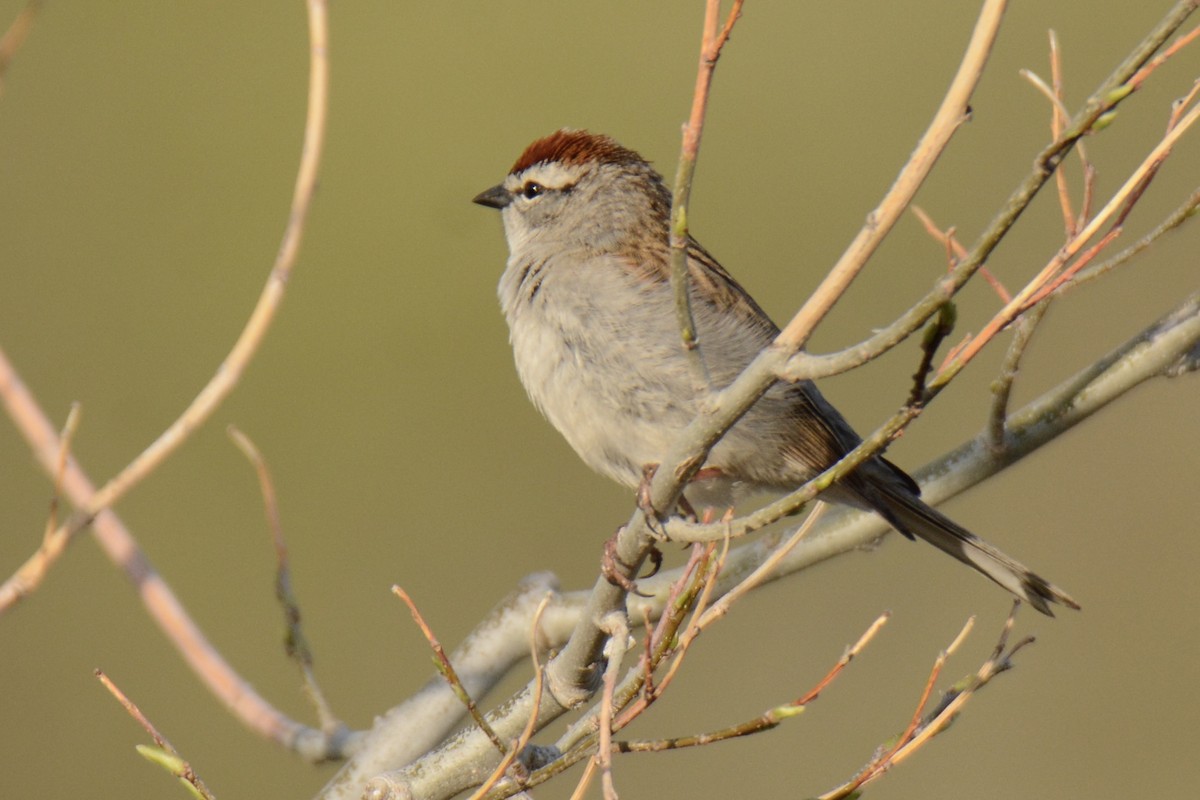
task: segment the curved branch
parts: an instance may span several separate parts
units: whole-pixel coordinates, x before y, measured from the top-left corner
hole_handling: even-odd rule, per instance
[[[210,691],[249,728],[314,760],[339,756],[354,738],[340,733],[328,735],[290,719],[257,693],[220,654],[194,622],[119,517],[107,507],[170,454],[209,415],[234,386],[261,341],[277,309],[296,258],[314,187],[325,133],[328,86],[328,25],[324,0],[309,0],[310,70],[308,107],[304,145],[291,211],[280,250],[258,304],[235,346],[216,374],[177,421],[167,431],[104,488],[97,489],[74,457],[68,460],[62,474],[62,489],[76,506],[85,510],[83,519],[55,530],[54,536],[67,536],[90,520],[96,541],[136,588],[151,617]],[[5,355],[0,350],[0,394],[13,421],[48,474],[55,475],[61,446],[56,431]],[[7,610],[33,588],[11,579],[0,587],[0,614]]]
[[[867,222],[817,289],[777,337],[775,344],[779,348],[794,351],[804,346],[815,328],[862,270],[868,260],[890,232],[934,166],[954,134],[970,115],[969,101],[981,77],[995,42],[1006,5],[1003,0],[988,0],[984,5],[959,68],[940,106],[909,160],[877,208],[868,215]]]

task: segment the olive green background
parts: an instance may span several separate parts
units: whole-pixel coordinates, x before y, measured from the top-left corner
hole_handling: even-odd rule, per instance
[[[259,690],[291,714],[312,720],[281,647],[280,614],[272,598],[273,567],[255,477],[222,430],[232,421],[257,441],[273,467],[317,671],[338,713],[361,728],[432,674],[426,648],[388,586],[403,584],[450,646],[527,572],[553,569],[568,589],[591,585],[603,541],[631,510],[629,493],[590,473],[527,402],[514,374],[493,290],[506,256],[497,215],[468,201],[501,178],[526,142],[565,124],[610,133],[672,174],[695,73],[701,2],[337,3],[332,5],[332,98],[327,155],[303,250],[280,317],[237,392],[177,454],[117,508],[211,639]],[[58,3],[48,5],[7,77],[0,108],[0,344],[57,423],[76,399],[84,406],[75,450],[94,479],[103,482],[176,417],[225,356],[265,281],[286,217],[302,132],[308,52],[302,3]],[[1199,587],[1197,379],[1149,384],[1024,462],[947,506],[958,519],[1071,590],[1085,608],[1052,621],[1023,612],[1019,631],[1039,638],[945,735],[870,790],[878,799],[1163,796],[1195,790]],[[791,313],[831,265],[909,153],[955,69],[976,13],[975,3],[751,3],[718,69],[694,198],[692,230],[778,319]],[[890,537],[877,552],[844,558],[757,594],[700,642],[680,683],[630,736],[682,735],[728,726],[805,692],[881,610],[895,614],[880,638],[806,714],[767,734],[699,750],[618,758],[615,777],[623,798],[807,797],[842,781],[907,722],[933,659],[973,613],[979,624],[943,681],[971,672],[988,651],[1010,604],[1003,592],[931,550]],[[152,625],[129,586],[85,535],[32,598],[0,620],[0,796],[164,798],[183,795],[132,749],[147,738],[93,680],[99,666],[121,684],[222,797],[311,797],[335,768],[309,765],[248,733],[207,694]],[[1167,2],[1016,2],[966,125],[917,202],[969,243],[1047,141],[1047,104],[1016,72],[1024,66],[1048,76],[1046,29],[1059,31],[1073,107],[1139,42]],[[1022,403],[1113,347],[1196,289],[1198,237],[1189,229],[1164,241],[1136,266],[1066,298],[1047,318],[1016,390]],[[944,267],[943,252],[909,216],[812,342],[821,351],[857,341],[913,302]],[[1200,61],[1194,46],[1124,106],[1112,128],[1089,141],[1101,194],[1113,190],[1161,133],[1170,99],[1186,92]],[[8,575],[38,544],[51,489],[8,422],[0,423],[0,571]],[[981,357],[890,452],[911,469],[976,433],[984,419],[999,348]],[[861,430],[872,427],[902,401],[918,354],[913,344],[824,388]],[[1062,240],[1057,206],[1047,191],[991,264],[1010,287],[1039,268]],[[1131,222],[1130,239],[1186,197],[1200,171],[1197,142],[1186,140]],[[958,335],[977,329],[998,302],[982,282],[963,293]],[[569,797],[570,777],[535,794]],[[0,25],[22,5],[1,1]]]

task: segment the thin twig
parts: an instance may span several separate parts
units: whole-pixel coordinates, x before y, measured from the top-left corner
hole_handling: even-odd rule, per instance
[[[158,752],[151,751],[139,745],[137,749],[143,756],[166,769],[193,789],[203,800],[213,800],[213,796],[188,762],[182,758],[177,750],[166,740],[132,700],[100,669],[95,669],[94,674],[108,691],[154,740]]]
[[[504,775],[529,742],[535,732],[545,683],[545,671],[539,656],[539,634],[540,620],[552,596],[546,595],[540,602],[534,614],[530,634],[530,653],[535,672],[532,708],[525,726],[517,740],[513,744],[490,775],[471,796],[469,800],[481,800]]]
[[[718,59],[741,12],[743,0],[734,0],[724,27],[718,29],[720,0],[707,0],[698,69],[689,120],[684,126],[681,153],[677,170],[670,217],[671,282],[675,298],[676,314],[682,341],[696,390],[700,393],[709,387],[709,378],[699,350],[700,344],[691,309],[690,299],[687,250],[689,241],[687,213],[712,79]]]
[[[1008,303],[958,355],[954,362],[940,372],[934,382],[942,384],[952,378],[1001,330],[1020,314],[1036,303],[1059,274],[1064,264],[1077,255],[1106,222],[1121,212],[1127,200],[1144,190],[1144,180],[1168,156],[1179,139],[1200,117],[1200,103],[1179,120],[1178,125],[1168,131],[1108,202],[1074,238]]]
[[[954,237],[955,229],[951,228],[944,231],[940,229],[926,211],[919,206],[913,205],[911,209],[929,235],[943,242],[948,252],[948,266],[951,271],[968,256],[967,249]],[[977,272],[993,289],[1004,304],[1010,301],[1011,295],[1001,281],[986,266],[981,266]]]
[[[574,791],[571,796],[570,800],[583,800],[587,789],[596,772],[598,761],[597,757],[593,756],[587,761],[580,779]]]
[[[283,531],[276,492],[269,468],[261,453],[251,439],[231,424],[227,429],[228,435],[254,468],[258,477],[267,523],[276,557],[275,594],[283,611],[286,628],[285,651],[299,668],[306,693],[316,712],[321,729],[328,732],[343,730],[345,726],[334,714],[315,676],[313,654],[303,630],[299,602],[293,591],[287,547]]]
[[[233,346],[213,376],[176,420],[131,462],[80,505],[84,512],[72,522],[71,536],[88,525],[96,513],[111,506],[152,472],[199,428],[233,390],[258,351],[280,307],[297,258],[314,196],[327,127],[329,74],[328,67],[328,26],[326,0],[308,0],[310,65],[308,103],[301,157],[286,225],[279,250],[255,307]]]
[[[922,710],[927,703],[933,684],[941,672],[948,657],[955,651],[970,629],[970,621],[951,645],[939,655],[923,690],[917,713],[901,735],[849,781],[821,795],[819,800],[841,800],[858,796],[862,788],[921,749],[935,736],[944,731],[978,690],[984,687],[997,675],[1013,667],[1012,657],[1033,640],[1029,637],[1019,642],[1006,652],[1008,638],[1015,623],[1015,615],[1020,603],[1016,602],[1001,631],[996,648],[990,656],[964,685],[952,687],[933,711],[922,717]]]
[[[679,649],[676,633],[690,609],[699,609],[704,589],[711,584],[717,568],[709,563],[716,543],[695,546],[687,565],[680,570],[680,577],[671,584],[670,596],[658,624],[648,638],[645,651],[639,661],[612,694],[611,707],[622,711],[610,724],[613,731],[621,730],[640,715],[661,696],[670,682],[670,675],[657,684],[652,681],[653,671],[666,659],[676,655]],[[599,721],[600,711],[595,708],[567,730],[554,745],[562,755],[552,763],[533,773],[527,785],[531,786],[549,779],[583,758],[597,753],[599,731],[603,723]],[[595,763],[599,756],[593,755],[589,763]],[[671,665],[678,665],[678,657]]]
[[[1013,338],[1006,352],[998,374],[991,387],[992,397],[987,426],[989,446],[997,453],[1001,452],[1007,443],[1007,418],[1009,402],[1013,386],[1019,370],[1020,362],[1049,306],[1048,300],[1035,306],[1023,314],[1017,321]]]
[[[813,526],[824,514],[828,508],[828,504],[821,502],[811,511],[783,545],[774,549],[769,557],[736,586],[723,596],[700,616],[699,620],[695,623],[695,627],[702,630],[727,614],[732,605],[767,579],[782,559],[806,536]]]
[[[1102,263],[1091,266],[1077,273],[1073,278],[1057,288],[1054,296],[1060,296],[1104,275],[1116,268],[1127,263],[1157,241],[1162,236],[1197,216],[1197,210],[1200,206],[1200,188],[1198,188],[1175,210],[1161,223],[1132,245]]]
[[[773,729],[787,719],[797,716],[827,688],[841,673],[845,668],[869,643],[888,620],[889,615],[885,613],[876,619],[853,646],[848,649],[839,660],[813,688],[799,698],[771,709],[752,719],[720,730],[688,736],[654,740],[629,740],[615,743],[618,749],[622,753],[645,752],[655,752],[710,744]]]
[[[890,612],[885,612],[878,616],[854,644],[850,647],[830,670],[810,691],[793,702],[797,706],[805,706],[817,699],[820,695],[865,648],[875,637],[882,628],[890,619]]]
[[[1179,37],[1132,76],[1128,83],[1134,89],[1138,88],[1149,78],[1152,73],[1182,49],[1200,38],[1200,25],[1187,33]],[[1197,5],[1193,2],[1193,8]]]
[[[728,553],[730,538],[723,539],[721,556],[714,560],[705,560],[703,571],[698,571],[693,586],[699,588],[699,592],[691,592],[691,623],[685,627],[682,634],[676,633],[682,625],[682,619],[669,633],[678,641],[661,650],[660,663],[662,658],[671,657],[672,661],[666,672],[656,686],[643,692],[646,707],[663,694],[677,675],[693,644],[703,629],[698,623],[704,616],[710,604],[717,578],[720,574]],[[625,713],[618,727],[623,728],[636,717],[636,713]],[[709,555],[716,543],[710,543]],[[663,645],[669,644],[664,640]]]
[[[865,782],[886,769],[898,751],[911,740],[921,726],[923,714],[947,660],[958,648],[974,627],[975,617],[971,616],[966,622],[950,645],[938,654],[928,676],[909,724],[897,740],[894,746],[881,756],[866,770]]]
[[[485,733],[500,754],[504,755],[508,754],[508,748],[481,713],[477,705],[464,686],[440,642],[407,592],[398,585],[394,585],[391,591],[405,603],[413,619],[433,651],[438,670],[459,700],[463,703],[475,724]]]
[[[5,584],[17,599],[32,593],[39,586],[55,562],[65,551],[68,540],[66,536],[59,533],[59,512],[62,501],[64,479],[69,461],[72,442],[80,421],[82,407],[77,403],[73,403],[68,413],[66,421],[58,437],[59,451],[52,473],[53,489],[46,521],[40,546]]]

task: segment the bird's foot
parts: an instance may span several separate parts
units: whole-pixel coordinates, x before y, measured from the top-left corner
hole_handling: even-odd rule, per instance
[[[630,575],[633,566],[625,562],[619,558],[616,551],[618,538],[623,528],[618,528],[617,532],[605,542],[601,568],[603,576],[611,584],[623,589],[627,592],[643,597],[651,597],[652,595],[639,590],[636,585],[635,578]],[[659,572],[663,562],[663,554],[657,547],[651,544],[647,555],[651,563],[651,571],[641,578],[650,578]]]

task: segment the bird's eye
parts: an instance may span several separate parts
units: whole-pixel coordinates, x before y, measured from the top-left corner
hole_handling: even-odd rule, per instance
[[[528,181],[523,186],[520,193],[527,199],[532,199],[544,193],[545,187],[538,183],[533,181]]]

